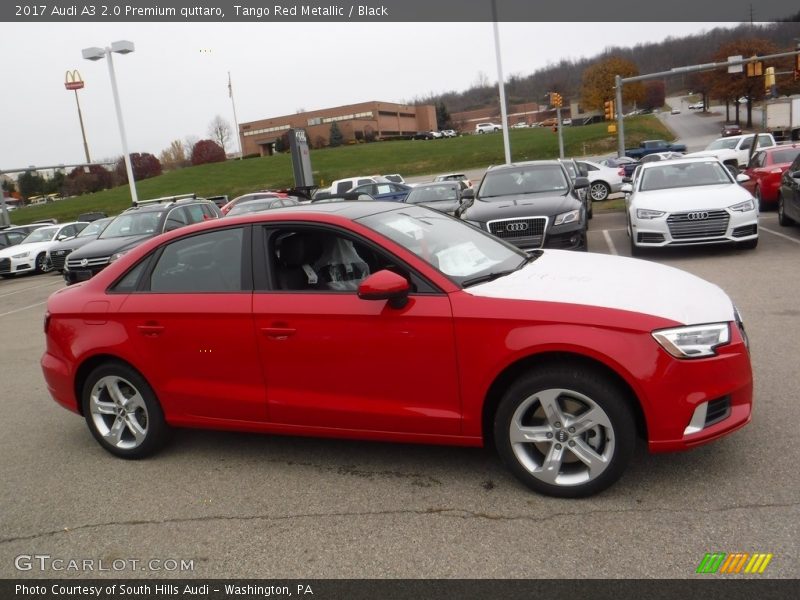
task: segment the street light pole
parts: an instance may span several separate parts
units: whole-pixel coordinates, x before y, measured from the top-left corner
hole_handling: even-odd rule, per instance
[[[500,100],[501,120],[505,160],[505,164],[511,164],[511,159],[510,146],[509,142],[505,90],[500,48],[498,21],[497,13],[496,0],[492,0],[492,14],[496,57],[498,76],[498,83]]]
[[[65,89],[74,91],[79,120],[84,148],[86,161],[87,164],[91,162],[81,109],[77,92],[80,89],[84,88],[84,83],[77,69],[75,70],[66,72],[65,81]]]
[[[85,132],[84,123],[82,118],[82,114],[78,96],[77,89],[72,91],[74,91],[77,108],[82,135],[85,154],[86,162],[91,164],[91,161]]]
[[[128,54],[134,51],[134,43],[127,41],[112,42],[111,47],[99,48],[95,47],[83,49],[82,52],[84,58],[90,60],[99,60],[103,58],[107,59],[108,68],[112,89],[120,135],[124,154],[123,157],[125,164],[131,193],[132,205],[138,204],[138,198],[132,166],[130,159],[118,90],[113,63],[112,53]]]

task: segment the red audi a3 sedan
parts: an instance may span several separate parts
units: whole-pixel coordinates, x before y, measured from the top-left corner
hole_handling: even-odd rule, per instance
[[[293,207],[199,224],[159,236],[134,249],[87,282],[57,291],[48,301],[45,323],[47,347],[41,363],[49,391],[58,403],[83,416],[100,446],[122,458],[141,458],[161,448],[173,427],[200,427],[282,434],[473,446],[493,444],[512,472],[531,489],[554,496],[579,497],[599,492],[621,477],[639,435],[653,452],[689,449],[737,430],[751,419],[752,377],[746,334],[736,309],[722,289],[685,272],[646,261],[557,250],[522,251],[476,227],[425,207],[379,202],[346,202]]]

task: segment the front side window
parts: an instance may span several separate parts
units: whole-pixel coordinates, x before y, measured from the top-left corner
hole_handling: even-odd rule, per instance
[[[234,228],[214,231],[191,236],[174,241],[165,246],[150,276],[149,288],[151,292],[175,293],[237,292],[242,290],[242,250],[243,228]]]

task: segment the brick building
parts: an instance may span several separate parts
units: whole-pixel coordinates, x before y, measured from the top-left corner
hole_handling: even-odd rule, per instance
[[[342,133],[345,143],[355,140],[385,139],[403,136],[409,136],[419,131],[428,131],[437,129],[435,106],[429,105],[416,106],[374,101],[293,114],[241,123],[239,129],[242,150],[244,155],[258,154],[263,156],[273,154],[275,142],[290,129],[301,128],[306,130],[310,145],[317,148],[328,145],[331,126],[335,121]]]

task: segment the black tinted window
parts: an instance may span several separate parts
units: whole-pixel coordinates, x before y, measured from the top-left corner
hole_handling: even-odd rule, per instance
[[[193,293],[216,292],[233,292],[242,290],[242,247],[243,231],[240,227],[201,234],[175,241],[166,246],[157,263],[150,278],[150,290],[154,292]]]

